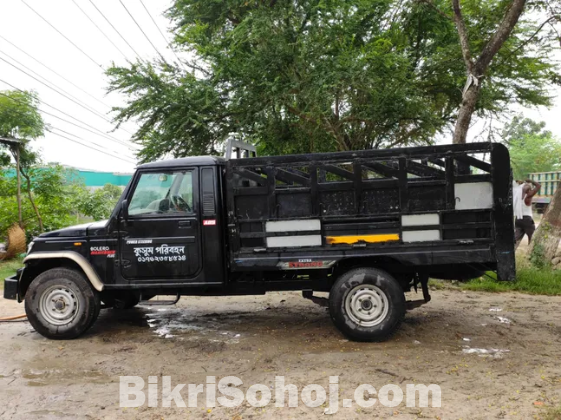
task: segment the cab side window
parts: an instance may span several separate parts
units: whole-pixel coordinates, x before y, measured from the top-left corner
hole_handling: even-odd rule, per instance
[[[128,211],[130,216],[145,215],[178,214],[191,214],[194,212],[193,183],[193,175],[192,171],[163,171],[161,172],[152,172],[142,174],[137,184],[133,194],[130,200]]]

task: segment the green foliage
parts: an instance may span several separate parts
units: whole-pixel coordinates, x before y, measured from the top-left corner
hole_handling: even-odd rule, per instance
[[[558,407],[548,407],[546,408],[542,418],[544,420],[561,420],[561,406],[556,406]]]
[[[32,139],[37,138],[42,136],[44,132],[44,123],[40,114],[37,109],[38,101],[37,95],[31,92],[9,91],[1,91],[0,100],[0,136],[12,138]]]
[[[28,170],[32,186],[32,195],[42,217],[45,231],[51,231],[79,223],[84,216],[98,220],[108,218],[121,193],[121,188],[108,184],[101,188],[92,192],[69,170],[60,166],[53,166],[45,167],[31,166]],[[14,174],[4,169],[0,174],[0,234],[4,234],[10,226],[17,222],[16,179]],[[41,233],[35,213],[28,198],[25,194],[22,198],[22,209],[24,225],[28,239]]]
[[[509,149],[514,179],[524,180],[528,178],[528,173],[556,171],[561,169],[561,143],[554,137],[550,131],[545,130],[545,123],[541,122],[536,122],[532,120],[519,117],[515,117],[511,123],[505,127],[502,137]]]
[[[40,114],[37,108],[38,103],[38,99],[36,94],[32,92],[21,91],[0,91],[0,137],[29,140],[43,136],[44,130],[44,123]],[[36,160],[36,155],[32,152],[22,147],[20,159],[22,166],[32,163]],[[10,164],[9,151],[8,146],[4,146],[0,145],[0,164],[3,166]]]
[[[262,155],[361,149],[430,143],[437,133],[442,133],[455,118],[466,76],[454,22],[443,15],[450,12],[449,0],[435,0],[433,7],[423,2],[404,2],[392,0],[308,0],[293,2],[250,0],[202,1],[194,0],[175,0],[167,14],[176,29],[175,44],[195,57],[186,65],[188,72],[168,63],[135,63],[127,67],[113,67],[108,70],[111,91],[118,91],[130,97],[127,105],[115,110],[118,124],[133,118],[141,122],[141,127],[134,137],[143,147],[139,157],[145,161],[168,155],[181,156],[196,154],[217,153],[226,139],[232,137],[257,144]],[[513,101],[523,104],[548,104],[550,99],[547,87],[553,82],[555,66],[550,56],[551,40],[547,34],[531,38],[539,23],[532,21],[533,5],[498,54],[489,70],[477,109],[479,116],[502,114]],[[462,4],[474,53],[479,52],[502,18],[509,2],[490,0],[463,0]]]
[[[0,261],[0,279],[4,279],[15,274],[17,269],[23,266],[22,259],[18,257],[7,261]],[[3,281],[0,281],[0,289],[3,288]]]
[[[551,131],[545,129],[546,125],[545,121],[535,121],[529,118],[525,118],[520,114],[515,116],[509,123],[505,125],[501,133],[501,140],[505,142],[508,146],[510,142],[528,136],[534,136],[546,138],[552,137]]]
[[[544,253],[543,245],[536,243],[533,247],[532,252],[530,256],[530,263],[536,267],[536,268],[541,269],[546,268],[548,265],[545,258]],[[544,223],[546,222],[541,222]]]
[[[512,282],[503,282],[495,281],[495,273],[488,273],[492,278],[485,276],[460,285],[462,289],[477,291],[498,292],[518,291],[531,294],[554,295],[561,295],[561,271],[548,269],[549,268],[538,269],[531,267],[525,267],[517,270],[516,280]]]
[[[83,185],[67,182],[68,170],[60,166],[45,167],[40,169],[36,166],[28,168],[32,186],[32,196],[40,214],[46,231],[58,229],[76,223],[78,214],[77,199],[81,194],[88,191]],[[2,174],[0,185],[0,232],[5,233],[8,227],[17,222],[17,203],[15,193],[16,187],[16,177],[5,169]],[[27,195],[22,195],[22,210],[24,226],[28,238],[38,235],[41,231],[34,211]]]
[[[122,192],[122,190],[117,186],[111,184],[107,184],[93,192],[87,191],[80,196],[80,202],[78,208],[80,212],[86,216],[91,217],[95,220],[107,219],[113,210]]]

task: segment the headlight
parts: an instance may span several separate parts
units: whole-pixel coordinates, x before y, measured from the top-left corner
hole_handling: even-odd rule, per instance
[[[27,253],[28,255],[31,251],[34,244],[34,243],[32,240],[28,245],[27,249]]]

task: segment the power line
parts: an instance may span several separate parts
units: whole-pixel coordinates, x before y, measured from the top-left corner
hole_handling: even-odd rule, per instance
[[[46,19],[28,4],[24,1],[26,0],[20,0],[39,17],[52,28],[63,37],[77,49],[98,67],[103,67],[98,63],[89,55],[82,49],[78,46],[70,39],[60,31]]]
[[[108,139],[108,140],[116,142],[124,146],[129,147],[135,145],[132,143],[126,143],[105,133],[101,130],[55,107],[49,104],[42,100],[41,103],[68,117],[100,133],[100,135]],[[20,92],[24,92],[24,91],[5,81],[0,78],[0,82],[4,83],[14,89]],[[37,108],[42,112],[46,114],[62,120],[62,118],[48,112]],[[83,127],[78,126],[78,127],[96,134],[96,133]],[[10,97],[13,100],[17,102],[22,102]],[[6,96],[0,92],[1,95]],[[77,125],[72,123],[70,124]]]
[[[171,46],[171,42],[169,41],[168,40],[164,34],[148,9],[145,5],[143,1],[144,0],[140,0],[140,2],[156,28],[164,40],[166,44],[170,49],[174,55],[177,59],[180,65],[183,67],[183,64],[173,48]]]
[[[44,110],[38,108],[39,111],[45,114],[58,119],[62,121],[72,125],[76,127],[89,132],[95,135],[101,136],[100,134],[96,132],[85,127],[83,127],[77,124],[56,115],[48,112]],[[136,151],[131,148],[130,149],[130,145],[117,141],[116,141],[109,137],[103,136],[102,137],[107,139],[111,141],[115,141],[116,143],[124,146],[128,148],[130,151],[134,152]]]
[[[100,113],[91,109],[77,101],[62,93],[56,89],[50,86],[44,82],[38,79],[32,75],[6,60],[1,57],[0,56],[0,60],[5,62],[23,73],[57,93],[88,111],[104,120],[112,125],[112,121],[107,118]],[[129,131],[123,128],[123,130],[127,132],[132,135]]]
[[[129,47],[137,56],[140,60],[142,58],[141,57],[131,45],[121,34],[97,6],[95,4],[92,0],[88,0],[94,7],[102,16],[113,29]]]
[[[47,112],[38,108],[37,108],[39,111],[46,114],[59,119],[65,122],[73,125],[79,128],[84,129],[84,128],[67,120],[66,120],[55,115]],[[0,95],[8,98],[19,103],[23,103],[23,102],[16,100],[16,99],[4,94],[0,92]],[[58,129],[57,127],[57,129],[64,132],[64,130]],[[51,127],[56,128],[52,125],[50,125]],[[98,135],[94,132],[91,133]],[[98,145],[103,148],[104,146]],[[23,115],[23,113],[19,112],[19,113]],[[97,145],[99,144],[95,143],[93,143]],[[76,137],[81,138],[79,137],[75,135]],[[49,131],[48,128],[47,131]],[[66,133],[69,134],[71,133]]]
[[[68,132],[57,127],[51,125],[50,128],[53,129],[57,130],[61,132],[72,136],[76,138],[77,139],[84,141],[89,142],[94,145],[101,148],[102,149],[106,149],[105,146],[101,145],[100,144],[90,140],[84,139],[84,138],[72,133]],[[120,153],[114,150],[109,151],[113,153],[119,154]],[[120,157],[120,159],[132,161],[132,160]],[[53,132],[48,129],[46,130],[50,132]],[[53,133],[53,134],[57,134],[55,133]]]
[[[100,136],[109,140],[115,142],[128,148],[130,151],[135,152],[135,150],[131,149],[129,144],[123,143],[106,135],[98,133],[92,130],[77,124],[73,122],[37,107],[37,110],[44,114],[45,114],[62,121],[68,124],[70,124],[78,128],[89,132],[95,135]],[[13,101],[24,104],[23,102],[7,95],[1,92],[0,91],[0,95],[10,99]]]
[[[110,108],[110,106],[103,102],[74,83],[62,75],[40,61],[7,39],[0,34],[0,38],[7,42],[19,51],[35,61],[36,62],[56,75],[64,80],[90,97],[106,107]]]
[[[125,162],[134,164],[137,163],[131,160],[127,160],[123,158],[116,155],[114,155],[106,151],[98,149],[74,139],[68,137],[62,134],[57,133],[47,129],[48,132],[66,139],[70,141],[81,145],[88,148],[107,155]]]
[[[3,54],[13,61],[15,62],[27,70],[33,73],[37,76],[44,80],[45,82],[50,84],[72,98],[86,106],[95,112],[95,109],[89,106],[82,101],[78,98],[73,95],[54,83],[50,81],[46,78],[42,76],[22,63],[15,59],[5,52],[4,51],[0,51],[1,54]]]
[[[86,17],[98,30],[117,50],[121,53],[126,60],[128,60],[126,56],[122,51],[109,37],[93,20],[80,6],[75,0],[71,0],[75,5]]]
[[[89,141],[82,138],[74,134],[53,126],[51,124],[50,128],[46,126],[46,131],[52,134],[60,136],[79,144],[83,146],[99,152],[113,157],[129,163],[137,163],[131,159],[127,159],[120,156],[115,155],[104,150],[100,150],[89,145],[83,143],[79,141],[54,132],[51,130],[53,129],[57,130],[69,135],[76,137],[76,138],[85,141]],[[0,95],[4,96],[17,102],[22,103],[22,102],[0,92]],[[101,145],[92,141],[89,142],[103,149],[105,147]],[[21,115],[25,114],[17,109],[16,113]],[[113,151],[115,153],[119,152]]]
[[[164,62],[166,61],[162,54],[159,51],[155,46],[139,24],[123,2],[122,0],[119,0],[120,3],[126,11],[127,13],[150,44],[156,52],[161,57]]]

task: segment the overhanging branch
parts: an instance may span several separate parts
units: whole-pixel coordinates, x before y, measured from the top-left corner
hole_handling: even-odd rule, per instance
[[[473,73],[474,64],[471,58],[471,52],[469,42],[468,32],[463,18],[460,5],[459,0],[452,0],[454,15],[454,19],[459,37],[460,44],[463,57],[466,64],[467,69],[470,74]]]

